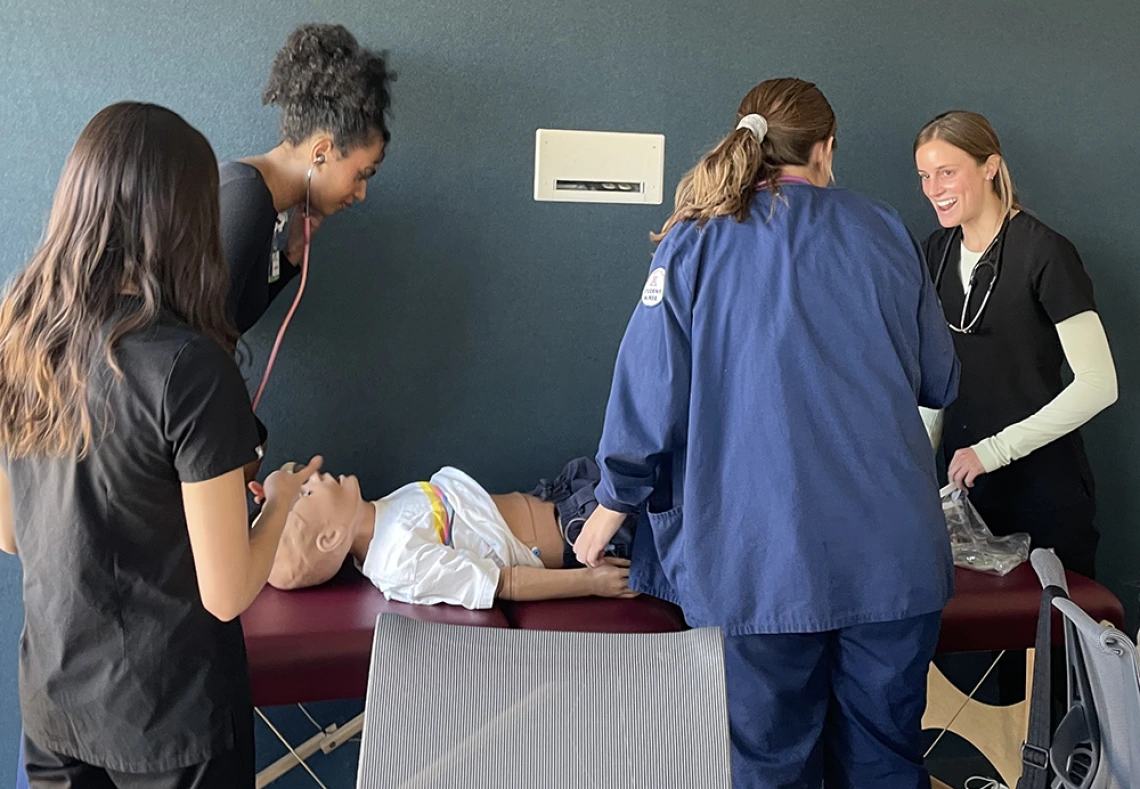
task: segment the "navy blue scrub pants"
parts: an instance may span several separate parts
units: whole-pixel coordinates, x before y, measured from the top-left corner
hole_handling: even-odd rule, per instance
[[[929,777],[923,765],[920,741],[922,715],[925,709],[928,665],[933,657],[940,628],[941,612],[892,622],[861,625],[822,633],[727,636],[725,640],[726,673],[732,750],[733,787],[739,789],[929,789]]]

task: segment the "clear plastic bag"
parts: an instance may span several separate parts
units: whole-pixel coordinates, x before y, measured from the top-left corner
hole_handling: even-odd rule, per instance
[[[993,535],[969,500],[965,492],[949,485],[941,490],[942,506],[951,543],[954,565],[1003,577],[1028,558],[1030,551],[1030,536],[1023,532],[1000,537]]]

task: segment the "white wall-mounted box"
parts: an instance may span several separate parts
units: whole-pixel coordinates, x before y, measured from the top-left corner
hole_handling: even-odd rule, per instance
[[[535,166],[534,197],[536,201],[545,201],[662,204],[665,135],[573,130],[537,129],[535,141]]]

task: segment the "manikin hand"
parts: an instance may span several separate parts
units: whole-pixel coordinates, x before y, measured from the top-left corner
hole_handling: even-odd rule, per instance
[[[969,487],[973,487],[976,478],[987,472],[973,448],[963,448],[956,451],[948,467],[948,479],[960,490],[965,490]]]
[[[593,594],[601,597],[628,598],[636,597],[639,593],[632,590],[628,587],[629,568],[630,564],[629,560],[612,557],[604,557],[598,566],[587,569],[593,585]]]
[[[302,264],[305,240],[305,208],[303,203],[295,208],[289,224],[285,256],[290,263],[298,267]],[[323,216],[313,211],[310,216],[310,235],[315,235],[323,220]]]
[[[575,542],[574,549],[577,560],[588,567],[599,567],[603,562],[603,554],[606,547],[617,532],[626,518],[625,514],[610,510],[599,504],[595,510],[587,520]]]

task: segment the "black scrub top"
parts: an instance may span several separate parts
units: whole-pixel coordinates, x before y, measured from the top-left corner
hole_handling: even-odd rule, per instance
[[[1092,284],[1074,247],[1069,241],[1023,210],[1010,220],[1003,243],[996,244],[988,259],[1000,258],[998,279],[975,334],[952,333],[961,366],[959,397],[945,412],[943,442],[947,462],[958,449],[968,447],[1037,412],[1063,390],[1064,353],[1054,325],[1080,313],[1096,310]],[[1073,506],[1094,500],[1093,478],[1081,437],[1075,430],[1001,469],[979,476],[970,496],[983,509],[1020,512],[1049,511]],[[961,234],[956,228],[936,230],[923,245],[931,272],[935,278],[944,252],[950,246],[938,290],[948,321],[959,327],[965,294],[959,270]],[[966,322],[972,319],[990,281],[990,270],[982,268],[973,292]]]
[[[278,233],[278,212],[274,209],[273,197],[260,172],[251,165],[240,162],[226,162],[219,167],[222,247],[231,273],[231,287],[228,302],[230,316],[242,335],[259,320],[270,304],[299,272],[299,267],[286,260],[283,248],[278,255],[274,246]]]
[[[89,382],[89,403],[97,438],[86,459],[4,458],[12,489],[17,544],[22,565],[25,623],[20,643],[19,676],[21,709],[26,733],[39,746],[102,768],[127,772],[159,772],[178,769],[212,758],[234,748],[236,720],[251,714],[248,670],[240,621],[221,622],[202,606],[179,485],[217,477],[255,460],[258,440],[247,391],[234,359],[221,347],[168,316],[156,324],[123,337],[116,353],[124,377],[117,381],[99,354]]]
[[[272,302],[299,272],[299,268],[287,260],[283,248],[278,252],[279,221],[281,217],[274,207],[272,195],[259,169],[242,162],[225,162],[219,167],[220,189],[221,231],[223,250],[230,272],[231,282],[227,305],[231,319],[242,335],[254,326]],[[268,432],[262,421],[256,420],[261,445],[267,442]]]

